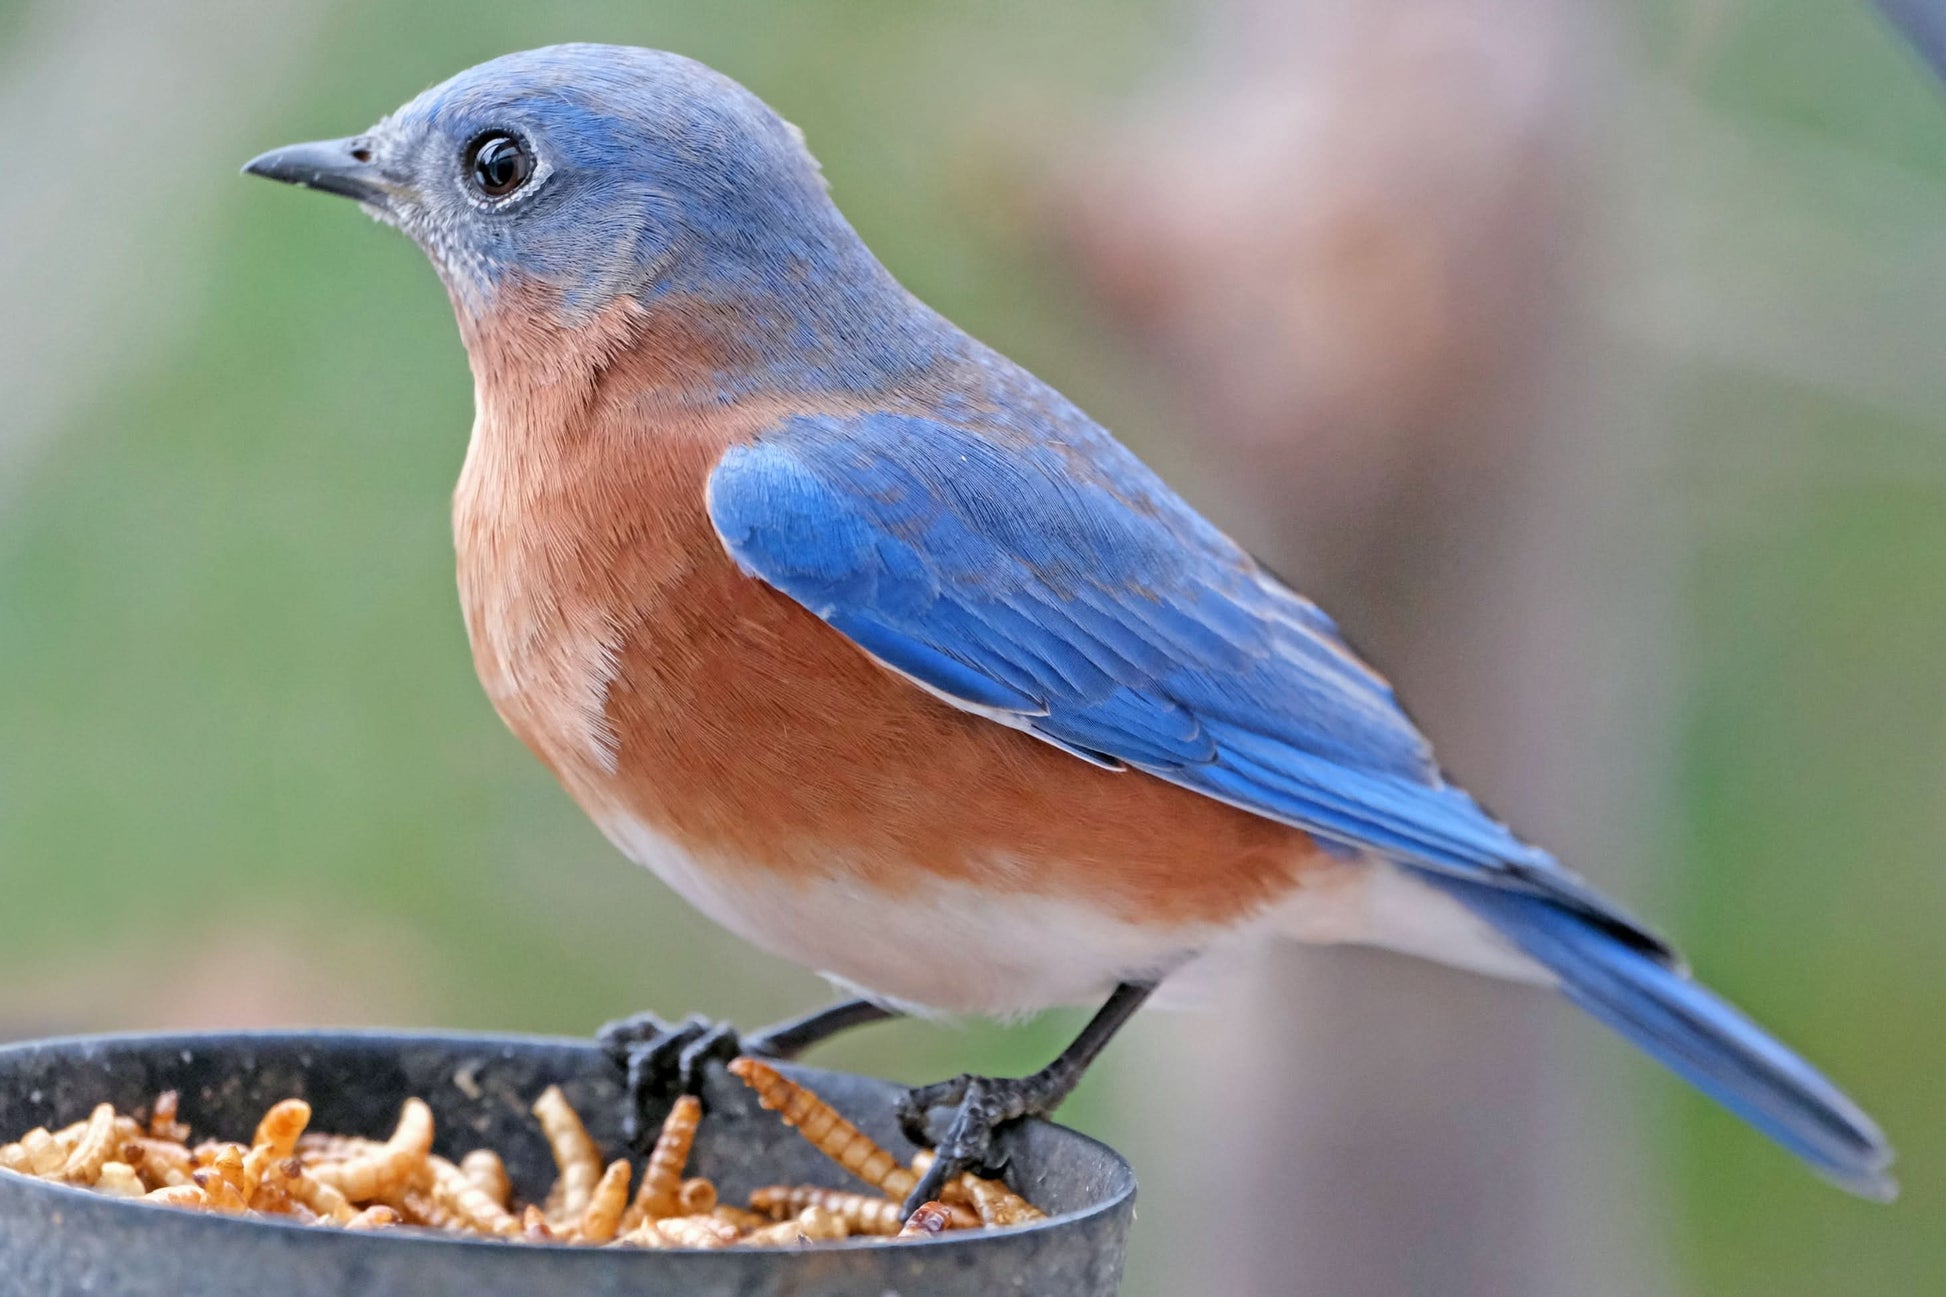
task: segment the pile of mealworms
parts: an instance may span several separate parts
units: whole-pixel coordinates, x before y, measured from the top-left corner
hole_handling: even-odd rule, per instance
[[[387,1140],[311,1131],[311,1105],[298,1098],[281,1099],[265,1112],[249,1145],[211,1139],[192,1144],[174,1091],[159,1094],[142,1117],[100,1103],[87,1119],[55,1132],[39,1127],[0,1148],[0,1169],[117,1196],[192,1210],[292,1221],[351,1230],[414,1228],[527,1242],[662,1249],[803,1245],[861,1236],[909,1238],[1016,1225],[1044,1215],[1001,1182],[965,1174],[906,1219],[900,1205],[930,1164],[925,1152],[907,1166],[860,1131],[814,1092],[753,1057],[729,1065],[764,1105],[873,1192],[848,1191],[807,1184],[781,1184],[755,1189],[742,1206],[722,1202],[710,1179],[687,1175],[690,1151],[703,1115],[692,1095],[675,1101],[638,1176],[628,1158],[606,1160],[559,1086],[549,1086],[531,1106],[557,1165],[557,1177],[542,1202],[519,1202],[501,1157],[489,1148],[474,1149],[456,1163],[433,1153],[434,1119],[427,1103],[410,1097]]]

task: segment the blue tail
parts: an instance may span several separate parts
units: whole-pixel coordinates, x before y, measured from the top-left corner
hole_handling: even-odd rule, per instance
[[[1693,981],[1658,942],[1626,924],[1531,892],[1503,888],[1428,871],[1418,876],[1458,899],[1530,957],[1554,973],[1570,999],[1806,1162],[1835,1184],[1864,1197],[1889,1201],[1898,1188],[1888,1170],[1894,1154],[1875,1123],[1821,1074],[1718,997]]]

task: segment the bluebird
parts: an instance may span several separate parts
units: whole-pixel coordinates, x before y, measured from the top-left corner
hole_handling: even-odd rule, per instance
[[[478,675],[497,711],[621,850],[731,932],[819,972],[858,997],[743,1039],[719,1024],[632,1019],[604,1030],[638,1098],[728,1047],[789,1056],[840,1029],[905,1012],[1016,1016],[1058,1005],[1101,1004],[1072,1045],[1030,1077],[964,1076],[913,1090],[899,1107],[906,1133],[940,1151],[914,1203],[962,1169],[997,1165],[1007,1122],[1052,1111],[1159,983],[1205,953],[1254,934],[1376,946],[1559,991],[1847,1190],[1889,1198],[1891,1150],[1875,1124],[1819,1072],[1696,982],[1666,942],[1449,783],[1384,679],[1354,655],[1326,615],[1261,566],[1060,394],[919,302],[869,252],[836,207],[800,133],[739,84],[684,57],[642,49],[570,44],[500,57],[425,92],[360,136],[273,150],[246,171],[349,197],[420,244],[449,292],[475,381],[476,417],[453,503],[459,591]]]

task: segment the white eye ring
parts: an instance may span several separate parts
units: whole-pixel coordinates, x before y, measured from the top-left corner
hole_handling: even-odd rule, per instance
[[[471,203],[485,210],[496,210],[510,205],[536,190],[552,170],[525,137],[511,130],[495,128],[481,132],[470,141],[462,153],[460,172],[462,189]]]

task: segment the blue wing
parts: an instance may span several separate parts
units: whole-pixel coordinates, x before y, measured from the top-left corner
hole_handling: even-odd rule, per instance
[[[1556,977],[1566,995],[1848,1189],[1872,1197],[1892,1196],[1891,1150],[1870,1118],[1810,1066],[1690,979],[1666,945],[1446,782],[1384,681],[1355,659],[1324,615],[1257,566],[1096,426],[1043,390],[1009,394],[966,422],[887,413],[791,418],[723,459],[709,481],[709,510],[725,545],[744,567],[810,609],[875,657],[939,693],[1104,765],[1126,765],[1306,830],[1322,841],[1382,854],[1460,902]]]
[[[1126,765],[1300,828],[1331,844],[1563,901],[1664,960],[1666,947],[1443,779],[1426,743],[1397,705],[1387,684],[1349,651],[1326,616],[1263,570],[1105,433],[1070,408],[1042,414],[1028,430],[992,415],[963,423],[891,413],[794,416],[727,454],[709,479],[709,511],[725,545],[740,565],[806,607],[882,662],[965,706],[993,715],[1101,764]]]

